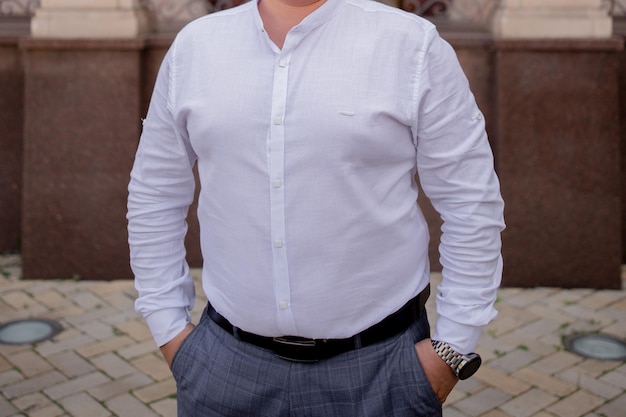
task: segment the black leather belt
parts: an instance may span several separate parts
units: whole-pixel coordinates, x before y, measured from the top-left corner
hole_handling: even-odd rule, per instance
[[[401,309],[387,317],[380,322],[352,337],[343,339],[310,339],[292,336],[276,337],[261,336],[247,332],[235,327],[224,317],[217,312],[209,303],[207,307],[208,316],[223,329],[241,340],[272,351],[279,357],[286,360],[298,362],[316,362],[322,359],[326,359],[343,353],[380,342],[405,330],[424,313],[426,302],[430,294],[430,284],[423,291],[404,305]]]

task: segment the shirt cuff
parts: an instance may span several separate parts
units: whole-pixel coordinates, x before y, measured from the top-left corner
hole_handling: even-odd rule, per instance
[[[190,314],[186,308],[169,308],[156,311],[145,317],[146,322],[158,347],[160,347],[170,341],[183,330],[191,320]]]
[[[478,341],[482,333],[482,327],[477,327],[460,324],[440,316],[437,321],[433,339],[445,342],[447,343],[456,351],[463,354],[474,352],[478,344]]]

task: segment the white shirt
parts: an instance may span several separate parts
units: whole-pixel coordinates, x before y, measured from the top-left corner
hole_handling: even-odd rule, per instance
[[[128,220],[131,261],[139,296],[135,307],[146,319],[158,345],[166,343],[185,327],[194,298],[194,287],[184,255],[185,218],[194,193],[193,165],[197,161],[201,186],[198,211],[203,259],[202,285],[213,307],[240,329],[266,336],[292,335],[314,338],[342,338],[354,335],[393,313],[429,283],[428,227],[416,202],[418,190],[414,177],[418,171],[423,188],[444,220],[440,251],[444,277],[437,297],[439,318],[434,336],[463,352],[473,351],[483,326],[495,317],[494,303],[501,276],[500,233],[503,227],[503,204],[482,117],[452,48],[439,37],[433,25],[417,16],[367,0],[329,0],[290,31],[281,50],[267,37],[255,1],[193,21],[179,33],[162,63],[129,184]]]

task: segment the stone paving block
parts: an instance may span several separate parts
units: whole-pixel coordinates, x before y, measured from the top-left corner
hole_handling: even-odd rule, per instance
[[[51,309],[55,309],[57,308],[64,307],[69,301],[61,294],[57,291],[52,289],[48,289],[44,292],[40,293],[35,296],[36,300],[40,303]]]
[[[476,379],[495,388],[512,395],[518,395],[530,389],[531,385],[517,378],[518,371],[513,377],[503,373],[496,369],[483,365],[473,377],[472,379]]]
[[[538,356],[523,350],[517,349],[506,354],[501,357],[490,362],[489,366],[500,370],[505,373],[511,373],[534,362],[538,359]]]
[[[44,389],[44,393],[54,400],[57,400],[64,397],[110,382],[110,379],[100,372],[94,371],[94,372],[87,374],[65,382],[55,384]]]
[[[564,348],[562,341],[562,339],[563,333],[559,331],[559,333],[553,333],[545,335],[539,338],[538,340],[546,345],[555,347],[556,350],[563,350]]]
[[[70,378],[86,374],[94,370],[94,366],[82,357],[78,355],[73,351],[65,351],[63,352],[48,356],[47,359],[57,369]]]
[[[533,305],[532,308],[533,313],[542,318],[559,324],[559,327],[565,323],[569,323],[578,319],[578,317],[568,314],[562,311],[559,311],[549,307],[541,305]]]
[[[13,368],[13,366],[4,356],[0,354],[0,373],[1,373],[8,370]]]
[[[146,403],[151,403],[167,397],[176,396],[176,383],[173,377],[157,383],[134,390],[133,395],[143,402]]]
[[[81,334],[79,335],[68,337],[70,332],[63,331],[59,336],[51,340],[43,342],[37,345],[35,349],[37,353],[44,357],[68,350],[76,349],[82,346],[93,344],[94,339],[89,336]],[[73,332],[74,335],[77,332]]]
[[[9,399],[21,396],[39,391],[47,387],[52,386],[58,383],[64,383],[67,379],[62,374],[57,371],[53,371],[38,376],[20,381],[4,387],[2,389],[2,394]]]
[[[578,367],[574,367],[560,372],[557,376],[562,379],[570,382],[590,392],[600,396],[606,399],[612,399],[621,394],[622,394],[623,390],[613,385],[597,379],[580,368]]]
[[[611,305],[611,308],[623,311],[626,311],[626,298],[616,302]]]
[[[615,337],[619,339],[623,339],[626,332],[626,324],[624,323],[622,318],[621,318],[613,324],[602,329],[602,333]]]
[[[91,337],[96,340],[101,340],[109,338],[117,334],[116,333],[111,325],[98,321],[91,321],[89,322],[81,323],[74,325],[77,329]]]
[[[65,320],[68,318],[84,314],[84,310],[74,305],[66,305],[55,309],[47,313],[46,316],[47,318],[55,320]]]
[[[599,378],[602,381],[620,388],[626,390],[626,374],[617,370],[615,371],[606,373],[606,374]]]
[[[530,365],[535,369],[536,369],[548,374],[552,374],[575,365],[583,360],[581,357],[565,351],[560,351],[546,357]]]
[[[158,415],[165,417],[175,416],[177,412],[177,403],[175,399],[167,398],[149,405]]]
[[[526,325],[514,331],[515,333],[520,335],[528,340],[529,339],[537,338],[545,335],[550,334],[556,331],[560,328],[560,323],[545,319],[542,318]]]
[[[509,332],[517,329],[535,320],[532,318],[529,320],[528,316],[521,314],[519,315],[510,315],[502,317],[499,317],[484,328],[484,331],[489,332],[498,337],[508,333]]]
[[[599,310],[605,308],[614,303],[621,300],[623,297],[623,293],[620,291],[611,291],[603,290],[601,291],[597,291],[589,296],[582,299],[579,303],[581,306],[595,310]]]
[[[607,417],[624,417],[626,408],[626,394],[623,394],[615,399],[599,407],[596,411],[600,416]]]
[[[114,353],[108,353],[89,359],[96,367],[109,376],[114,379],[138,372],[138,370],[132,366],[126,361],[122,359]]]
[[[534,313],[533,309],[529,309],[528,306],[518,306],[510,304],[506,301],[497,301],[495,305],[496,308],[499,313],[495,320],[501,319],[505,317],[515,317],[518,322],[522,323],[526,323],[531,322],[541,317]],[[501,298],[498,295],[498,300]]]
[[[501,409],[515,417],[528,417],[532,416],[551,404],[557,401],[558,398],[537,388],[534,388],[500,406]]]
[[[498,409],[494,409],[480,416],[481,417],[514,417],[509,414],[503,411]],[[536,417],[538,416],[533,416]]]
[[[157,381],[161,381],[167,378],[171,377],[171,372],[165,361],[160,354],[148,354],[133,360],[131,362],[136,368]]]
[[[530,305],[545,299],[558,292],[558,290],[551,288],[536,288],[531,291],[522,291],[517,294],[507,298],[506,301],[509,304],[516,306],[525,308]]]
[[[100,282],[101,281],[94,282],[89,286],[89,290],[95,294],[100,296],[104,296],[109,294],[116,293],[128,290],[133,288],[134,284],[134,280],[112,280],[114,281]]]
[[[9,417],[13,415],[19,411],[11,404],[4,397],[0,396],[0,417]]]
[[[487,358],[498,357],[495,353],[505,353],[510,352],[516,349],[516,345],[512,345],[505,341],[504,342],[504,338],[498,338],[488,333],[483,333],[479,341],[479,346],[478,344],[477,351],[483,356],[483,361],[487,361]]]
[[[102,322],[112,325],[116,325],[125,322],[129,320],[135,320],[141,317],[133,310],[128,310],[126,311],[121,311],[101,318]]]
[[[7,320],[10,314],[15,313],[16,310],[7,304],[0,302],[0,314],[2,315],[3,319],[3,320]]]
[[[77,291],[71,295],[71,301],[80,307],[86,310],[90,310],[99,308],[103,306],[104,302],[101,298],[96,296],[88,291]]]
[[[138,343],[118,350],[117,353],[125,359],[131,359],[139,357],[149,353],[155,353],[158,349],[155,343],[152,338],[144,342]]]
[[[172,372],[163,358],[160,351],[155,351],[151,353],[132,360],[131,363],[138,369],[151,377],[156,381],[161,381],[172,376]]]
[[[140,342],[148,340],[152,340],[152,336],[144,320],[142,318],[141,320],[137,319],[123,322],[116,325],[115,324],[115,328],[124,333],[128,335],[136,341]]]
[[[535,417],[555,417],[555,415],[554,414],[543,411],[540,411],[540,412],[532,416]]]
[[[544,390],[549,393],[559,397],[562,397],[571,394],[577,390],[577,386],[560,380],[533,368],[523,368],[515,373],[515,377],[528,383]]]
[[[556,352],[558,348],[552,344],[547,344],[540,340],[527,337],[516,332],[510,332],[498,338],[499,341],[520,350],[524,350],[534,355],[543,356]]]
[[[66,411],[73,416],[78,417],[84,416],[95,417],[107,417],[111,416],[111,412],[104,407],[101,403],[97,401],[87,394],[83,392],[63,398],[59,402]]]
[[[577,370],[583,372],[597,378],[606,373],[610,371],[616,370],[621,364],[621,362],[613,361],[603,361],[595,359],[585,359],[585,360],[568,369]]]
[[[453,407],[449,406],[447,408],[444,404],[443,413],[443,417],[469,417],[467,414],[463,413],[457,409]]]
[[[532,354],[542,357],[550,355],[557,352],[561,350],[561,346],[556,346],[553,344],[545,344],[543,340],[532,339],[520,340],[516,338],[518,334],[510,333],[502,338],[505,342],[512,344],[515,342],[518,342],[514,345],[519,349],[525,350]]]
[[[17,409],[31,417],[55,417],[64,414],[64,412],[58,405],[54,403],[47,397],[40,393],[33,393],[15,399],[11,402]]]
[[[118,417],[155,417],[159,415],[157,414],[145,405],[129,394],[124,394],[106,401],[106,406]]]
[[[485,384],[479,380],[474,378],[471,378],[466,380],[458,382],[454,389],[465,393],[472,394],[477,392],[485,388]]]
[[[30,318],[34,317],[43,316],[47,317],[48,312],[49,312],[48,308],[40,304],[32,305],[22,308],[18,309],[8,313],[4,313],[2,316],[3,322],[7,322],[21,320]]]
[[[84,357],[89,358],[100,355],[104,353],[110,352],[129,345],[133,344],[135,342],[127,336],[117,336],[106,339],[87,345],[82,346],[74,350],[78,353]]]
[[[21,310],[30,308],[39,305],[37,301],[24,291],[13,291],[1,294],[0,299],[12,307],[17,310]]]
[[[566,290],[557,291],[548,296],[536,303],[537,305],[546,307],[552,310],[558,310],[569,305],[573,305],[577,304],[580,300],[589,295],[593,293],[593,290],[588,289],[574,290],[570,289]]]
[[[0,290],[0,294],[4,294],[16,291],[19,291],[25,288],[28,288],[31,284],[26,281],[21,281],[18,279],[4,278],[3,276],[2,281],[2,287]],[[2,268],[6,271],[8,268]]]
[[[10,370],[0,373],[0,387],[1,387],[20,381],[24,379],[24,377],[21,373],[14,369],[10,369]]]
[[[107,316],[112,315],[118,313],[117,310],[109,306],[104,306],[104,307],[88,310],[80,309],[83,313],[66,317],[65,320],[71,324],[76,325],[80,323],[95,321],[106,318]]]
[[[494,350],[480,346],[476,347],[476,352],[480,354],[481,357],[483,362],[483,366],[485,366],[495,360],[502,356],[502,354],[499,350]]]
[[[507,402],[511,397],[511,395],[494,388],[487,388],[469,397],[454,404],[454,408],[461,410],[469,416],[478,416]]]
[[[467,393],[460,390],[455,387],[450,393],[447,398],[446,401],[445,405],[453,405],[459,401],[469,396]]]
[[[54,280],[35,280],[32,284],[25,288],[26,292],[35,298],[39,300],[38,296],[43,293],[53,290],[59,287],[58,283]]]
[[[17,353],[9,356],[8,359],[24,376],[29,377],[53,370],[52,366],[40,356],[30,350]]]
[[[604,404],[605,400],[602,398],[589,393],[583,390],[580,390],[554,404],[547,407],[547,411],[548,411],[560,416],[567,416],[576,417],[581,416],[595,409]]]
[[[88,393],[96,399],[100,401],[104,401],[121,394],[129,392],[138,388],[144,387],[155,382],[145,374],[137,373],[132,375],[128,375],[122,378],[117,379],[105,384],[97,386],[88,390]]]
[[[614,319],[600,311],[600,312],[584,307],[580,305],[570,305],[563,309],[566,313],[571,314],[578,317],[582,320],[585,320],[590,322],[599,324],[601,326],[607,325],[612,323]]]
[[[135,297],[128,296],[124,293],[118,293],[113,293],[106,295],[102,296],[102,299],[106,301],[110,305],[120,310],[126,310],[130,311],[134,310]]]
[[[592,318],[584,319],[580,319],[569,324],[566,335],[574,334],[589,333],[595,333],[599,332],[604,328],[614,322],[614,319],[609,316],[605,315],[603,316],[611,321],[603,322],[597,321]]]

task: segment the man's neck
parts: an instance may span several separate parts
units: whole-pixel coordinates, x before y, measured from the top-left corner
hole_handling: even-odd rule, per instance
[[[272,40],[280,49],[283,46],[287,33],[292,28],[298,24],[306,17],[322,5],[327,0],[260,0],[258,7],[265,29]]]

